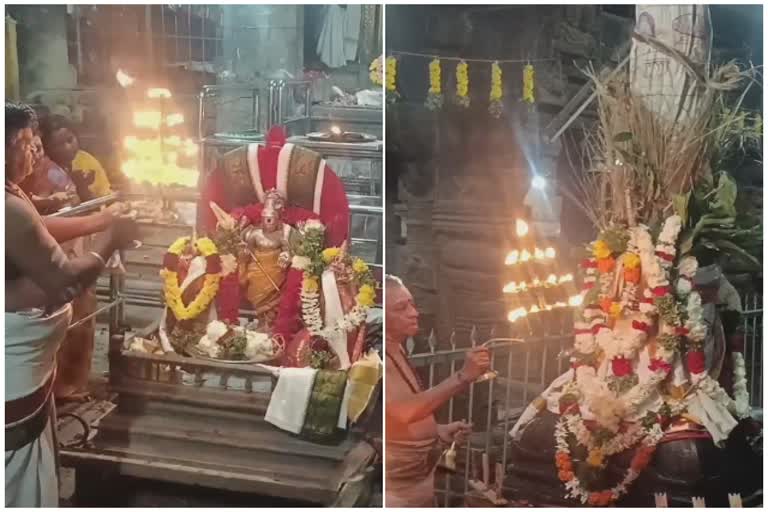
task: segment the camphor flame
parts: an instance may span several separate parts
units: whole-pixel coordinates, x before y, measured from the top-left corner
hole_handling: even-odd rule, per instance
[[[145,97],[155,101],[161,100],[160,110],[135,110],[132,115],[133,126],[141,131],[141,135],[135,134],[126,136],[123,141],[123,147],[127,156],[121,168],[126,177],[136,182],[146,182],[152,185],[180,185],[194,188],[198,181],[198,172],[195,165],[186,164],[183,160],[194,158],[198,152],[198,146],[191,138],[184,138],[174,133],[184,122],[183,114],[175,112],[165,113],[165,107],[172,107],[164,102],[173,96],[167,88],[148,88]],[[170,129],[175,129],[169,133],[165,131]]]
[[[120,69],[119,68],[116,74],[116,79],[120,85],[124,88],[131,86],[135,83],[135,79]]]

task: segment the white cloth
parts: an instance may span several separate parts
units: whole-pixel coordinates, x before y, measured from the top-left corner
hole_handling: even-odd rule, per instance
[[[295,434],[299,434],[303,426],[317,370],[310,368],[280,368],[278,381],[272,394],[265,417],[266,421],[282,429]]]
[[[332,270],[325,270],[322,275],[322,287],[325,304],[324,318],[326,326],[334,326],[340,319],[344,317],[344,313],[336,281],[335,275]],[[348,353],[348,333],[344,330],[338,330],[326,338],[330,347],[339,358],[340,366],[340,370],[346,370],[352,365]]]
[[[362,9],[361,5],[329,5],[326,10],[325,16],[317,46],[317,52],[322,62],[331,68],[337,68],[345,66],[347,62],[356,60],[358,47]]]
[[[40,309],[14,313],[5,313],[6,336],[5,343],[6,401],[23,397],[40,388],[55,369],[57,352],[72,318],[72,307],[68,304],[46,317]],[[44,431],[38,439],[18,450],[5,452],[5,498],[7,507],[58,507],[58,483],[54,442],[55,413],[51,403],[51,418]]]

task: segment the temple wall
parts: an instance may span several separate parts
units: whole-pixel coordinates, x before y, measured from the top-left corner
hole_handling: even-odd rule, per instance
[[[481,338],[495,328],[499,335],[506,329],[506,310],[502,296],[504,256],[513,242],[515,218],[528,212],[524,204],[533,168],[555,180],[565,173],[562,140],[549,145],[541,133],[587,80],[577,66],[584,67],[591,58],[597,65],[611,61],[614,47],[626,39],[631,20],[602,13],[597,6],[540,7],[532,6],[499,6],[495,8],[445,7],[400,8],[392,5],[387,10],[387,47],[397,50],[483,58],[535,59],[553,58],[546,62],[533,62],[536,75],[536,103],[533,109],[522,103],[522,64],[503,64],[505,116],[496,121],[487,112],[490,65],[469,63],[471,107],[462,111],[449,104],[454,94],[454,61],[443,61],[444,111],[430,113],[423,105],[428,84],[426,68],[429,59],[405,58],[399,63],[398,88],[403,100],[387,110],[388,173],[387,221],[399,236],[387,236],[388,271],[401,275],[413,292],[421,312],[424,335],[434,328],[440,344],[446,344],[455,329],[459,346],[468,343],[468,331],[475,325]],[[552,237],[561,238],[564,219],[572,231],[575,213],[564,204],[562,210],[541,208],[531,212],[550,229]]]

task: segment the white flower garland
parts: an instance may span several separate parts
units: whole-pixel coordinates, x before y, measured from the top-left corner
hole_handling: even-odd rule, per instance
[[[555,442],[557,451],[567,454],[570,458],[571,451],[567,440],[569,433],[569,425],[567,417],[561,417],[557,423],[555,429]],[[588,503],[591,492],[586,490],[573,472],[573,477],[568,481],[563,484],[568,492],[564,497],[578,499],[583,505]],[[629,486],[639,477],[639,473],[635,472],[630,466],[627,471],[623,479],[615,486],[607,490],[611,494],[614,501],[618,500],[622,496],[627,493]],[[641,444],[648,448],[654,448],[664,435],[662,430],[659,424],[655,424],[653,427],[643,433],[645,434]]]

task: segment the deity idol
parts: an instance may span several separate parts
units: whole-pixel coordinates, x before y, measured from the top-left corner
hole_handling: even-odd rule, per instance
[[[239,269],[240,281],[245,291],[245,295],[259,317],[270,317],[279,303],[281,289],[285,280],[287,269],[291,259],[289,245],[291,226],[283,221],[284,199],[278,191],[274,189],[266,192],[264,204],[261,214],[261,221],[259,225],[250,225],[247,217],[241,218],[242,236],[245,246],[240,256]]]

